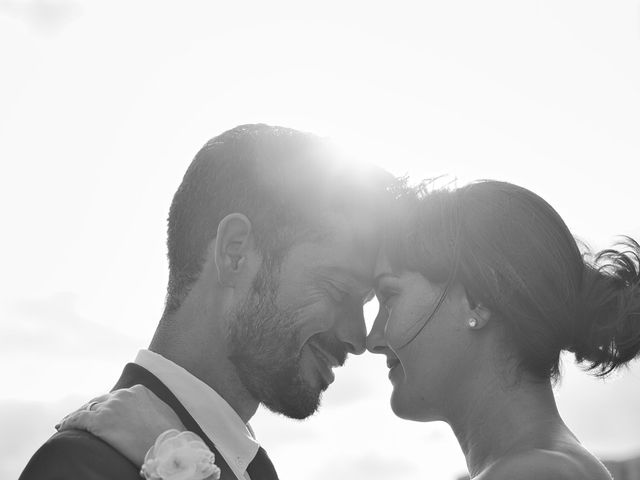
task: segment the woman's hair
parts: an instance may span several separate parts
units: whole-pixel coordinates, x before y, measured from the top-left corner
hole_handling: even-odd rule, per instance
[[[636,357],[640,350],[640,245],[628,236],[622,244],[624,251],[605,250],[590,258],[582,254],[573,236],[557,212],[543,199],[525,188],[499,181],[480,181],[454,190],[427,190],[424,185],[403,191],[401,202],[404,213],[401,228],[394,229],[399,235],[391,239],[390,251],[396,264],[409,270],[417,271],[433,282],[445,285],[442,302],[450,285],[457,281],[464,287],[471,302],[483,304],[504,324],[509,341],[514,345],[521,367],[538,376],[558,378],[560,351],[572,351],[579,362],[587,362],[587,367],[602,377]]]

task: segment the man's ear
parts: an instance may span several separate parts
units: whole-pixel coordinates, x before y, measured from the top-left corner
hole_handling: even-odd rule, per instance
[[[238,213],[233,213],[224,217],[218,225],[217,234],[215,241],[215,260],[219,281],[226,286],[234,286],[247,263],[247,255],[252,247],[251,244],[251,222],[245,215]]]

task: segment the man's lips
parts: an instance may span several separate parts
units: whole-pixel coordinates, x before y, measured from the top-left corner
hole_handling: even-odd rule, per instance
[[[319,364],[322,376],[327,384],[332,383],[335,377],[332,371],[332,368],[339,366],[343,363],[338,360],[335,356],[319,345],[314,341],[309,342],[309,346]]]
[[[317,355],[319,355],[324,362],[331,368],[341,366],[342,362],[341,362],[332,354],[327,350],[323,348],[316,342],[312,341],[309,344]]]

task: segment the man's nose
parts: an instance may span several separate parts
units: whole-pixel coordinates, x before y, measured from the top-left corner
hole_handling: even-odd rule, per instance
[[[366,328],[362,305],[357,308],[350,308],[340,323],[337,334],[339,340],[346,344],[349,353],[357,355],[364,353],[366,346]]]
[[[378,313],[371,330],[366,338],[366,348],[371,353],[384,354],[388,346],[385,339],[385,331],[387,316],[386,312],[382,307]]]

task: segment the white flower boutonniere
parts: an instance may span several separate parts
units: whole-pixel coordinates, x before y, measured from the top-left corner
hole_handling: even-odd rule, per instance
[[[198,435],[188,431],[181,432],[172,428],[159,435],[154,445],[147,453],[143,464],[141,468],[140,475],[146,479],[151,480],[218,480],[220,476],[220,469],[214,464],[215,456]]]

